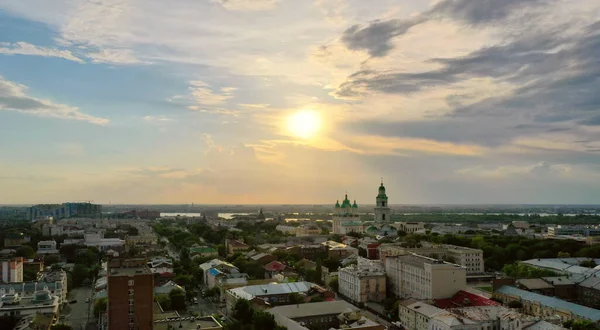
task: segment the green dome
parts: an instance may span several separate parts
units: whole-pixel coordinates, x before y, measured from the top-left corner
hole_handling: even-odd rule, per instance
[[[353,205],[351,206],[354,208],[358,208],[358,206],[356,202],[356,200],[355,200]]]
[[[379,192],[381,193],[385,193],[385,188],[383,184],[382,182],[379,188]]]
[[[338,200],[335,205],[335,208],[340,208],[340,205],[339,200]]]

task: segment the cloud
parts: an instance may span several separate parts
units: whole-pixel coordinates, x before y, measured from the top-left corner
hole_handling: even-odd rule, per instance
[[[144,61],[140,59],[135,56],[132,50],[128,49],[105,49],[107,48],[96,51],[87,53],[86,56],[91,59],[95,63],[104,63],[120,65],[143,64],[152,64],[148,61]]]
[[[55,57],[77,62],[80,63],[84,63],[83,60],[75,56],[68,50],[61,50],[54,48],[49,48],[37,46],[24,42],[17,42],[12,44],[9,43],[2,45],[6,47],[0,47],[0,54],[13,55],[29,55],[47,57]]]
[[[248,108],[252,108],[263,109],[269,107],[269,104],[237,104],[240,106]]]
[[[149,122],[153,122],[157,123],[164,122],[171,122],[175,120],[173,119],[163,115],[158,115],[160,116],[144,116],[143,119],[144,121]]]
[[[414,27],[434,19],[438,19],[447,17],[475,25],[493,23],[506,18],[514,12],[522,12],[525,8],[549,2],[553,0],[503,0],[499,1],[489,0],[443,0],[429,10],[421,14],[407,18],[401,19],[376,20],[366,25],[354,25],[344,31],[341,37],[342,42],[351,50],[365,50],[373,57],[384,57],[394,48],[392,41],[395,37],[402,36]]]
[[[355,136],[349,139],[349,145],[354,148],[361,150],[361,153],[368,154],[407,155],[411,153],[438,154],[464,156],[478,156],[482,155],[486,152],[485,148],[476,145],[464,144],[459,144],[428,139],[409,138],[397,137],[387,137],[371,135],[369,136]]]
[[[228,10],[241,11],[259,11],[268,10],[272,9],[278,4],[279,0],[211,0],[214,2],[219,4]]]
[[[83,113],[76,107],[66,106],[68,105],[54,103],[48,100],[38,99],[26,94],[28,88],[26,86],[9,81],[0,76],[0,110],[15,111],[41,117],[47,117],[52,118],[85,121],[94,124],[101,125],[105,125],[109,123],[108,119],[97,117]]]
[[[211,106],[220,105],[225,103],[229,99],[233,98],[233,92],[237,89],[233,87],[222,87],[219,91],[213,90],[207,83],[197,80],[188,82],[190,83],[189,92],[190,90],[190,96],[197,104]]]
[[[498,166],[494,168],[484,167],[480,166],[458,170],[457,173],[462,175],[489,178],[501,178],[536,175],[559,175],[571,173],[572,167],[570,164],[549,164],[545,162],[540,162],[529,165],[510,165]]]

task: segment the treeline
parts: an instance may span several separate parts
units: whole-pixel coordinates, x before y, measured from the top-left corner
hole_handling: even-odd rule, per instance
[[[480,249],[483,250],[485,266],[487,270],[500,271],[507,264],[511,264],[517,261],[539,258],[557,258],[561,252],[562,256],[583,257],[588,257],[593,258],[600,255],[600,245],[587,246],[583,243],[572,240],[560,240],[536,239],[518,236],[508,236],[496,235],[468,237],[457,235],[439,235],[435,232],[427,235],[408,235],[403,238],[402,244],[411,247],[419,246],[420,242],[425,241],[437,244],[449,244]]]
[[[451,223],[452,224],[461,223],[466,224],[493,223],[508,223],[514,221],[527,221],[531,223],[548,224],[561,224],[565,225],[572,224],[595,224],[600,223],[600,216],[594,215],[589,215],[581,214],[573,216],[566,216],[559,214],[555,215],[541,216],[538,214],[520,215],[516,214],[471,214],[449,213],[421,213],[417,214],[392,214],[392,221]]]

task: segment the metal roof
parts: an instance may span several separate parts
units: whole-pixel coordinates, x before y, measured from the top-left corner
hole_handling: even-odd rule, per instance
[[[563,311],[567,311],[579,316],[596,322],[600,320],[600,310],[598,310],[572,303],[559,299],[523,290],[513,287],[505,285],[496,290],[497,292],[502,294],[520,298],[527,301],[538,302],[542,305]]]
[[[228,290],[231,293],[239,298],[243,298],[249,300],[253,299],[255,297],[267,296],[271,295],[284,294],[297,293],[306,292],[310,290],[315,284],[308,282],[296,282],[292,283],[272,283],[261,285],[255,285],[236,288]]]

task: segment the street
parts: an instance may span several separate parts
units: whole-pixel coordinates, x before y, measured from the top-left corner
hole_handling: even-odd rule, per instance
[[[73,304],[69,304],[70,311],[65,317],[65,323],[71,326],[75,330],[81,330],[86,329],[86,325],[88,321],[88,311],[89,313],[89,319],[92,320],[94,319],[93,312],[93,307],[91,303],[85,303],[87,297],[91,299],[92,289],[89,287],[80,287],[72,290],[69,294],[69,301],[73,300],[77,300],[77,303]]]
[[[211,315],[216,313],[220,313],[217,307],[213,302],[209,300],[204,298],[199,294],[198,297],[198,304],[193,304],[189,305],[188,310],[191,311],[197,312],[201,315]]]

